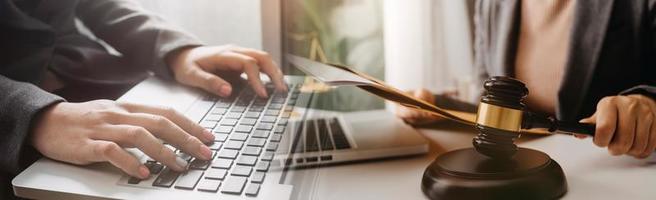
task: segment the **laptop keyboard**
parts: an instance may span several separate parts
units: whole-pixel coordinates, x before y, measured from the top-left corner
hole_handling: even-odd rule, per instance
[[[265,86],[270,97],[266,98],[258,98],[251,88],[245,88],[230,97],[225,98],[210,96],[204,97],[203,101],[210,101],[215,103],[199,123],[202,127],[212,131],[215,136],[215,142],[207,145],[213,152],[212,159],[208,161],[196,159],[186,153],[182,152],[167,144],[169,148],[175,150],[177,156],[189,162],[188,170],[184,172],[176,172],[151,159],[147,160],[145,164],[156,178],[152,183],[152,187],[172,188],[183,190],[193,190],[205,192],[252,196],[257,196],[268,171],[283,134],[288,125],[296,127],[301,130],[293,139],[292,153],[314,152],[347,149],[351,147],[337,118],[321,119],[313,119],[292,123],[288,122],[300,93],[298,85],[290,86],[289,92],[285,93],[274,91],[273,86],[269,84]],[[139,184],[141,180],[133,177],[128,179],[128,184]],[[314,157],[309,157],[301,160],[308,162],[315,162],[320,158]],[[332,156],[323,155],[320,160],[331,160]]]
[[[269,169],[274,153],[277,149],[300,92],[298,86],[291,86],[288,93],[275,92],[272,85],[266,86],[270,98],[258,98],[251,88],[245,88],[231,97],[224,98],[209,96],[204,98],[205,101],[215,101],[213,106],[199,124],[203,127],[213,132],[216,137],[214,143],[208,145],[213,152],[213,159],[207,161],[196,159],[185,153],[178,150],[167,144],[167,147],[174,149],[178,156],[189,161],[188,171],[182,173],[174,171],[151,159],[147,160],[145,164],[156,178],[151,186],[187,190],[194,190],[206,192],[253,196],[257,195]],[[130,178],[127,184],[138,184],[141,180],[134,178]]]

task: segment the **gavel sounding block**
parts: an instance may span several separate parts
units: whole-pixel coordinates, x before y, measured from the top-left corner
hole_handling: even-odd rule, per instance
[[[422,190],[430,199],[554,199],[563,196],[567,190],[566,180],[561,167],[546,154],[532,149],[518,148],[516,154],[508,159],[493,159],[481,154],[471,147],[445,153],[437,158],[425,171],[422,182]]]

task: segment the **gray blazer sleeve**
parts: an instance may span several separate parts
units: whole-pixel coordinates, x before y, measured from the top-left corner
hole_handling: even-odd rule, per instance
[[[652,65],[653,66],[645,66],[642,74],[645,83],[625,90],[621,92],[621,95],[636,94],[640,94],[649,97],[656,102],[656,67]],[[652,58],[656,56],[654,52],[656,51],[656,0],[648,0],[648,7],[650,19],[649,25],[651,33],[651,52]]]
[[[621,93],[621,95],[638,94],[640,94],[648,97],[655,101],[656,101],[656,86],[644,85],[640,85],[626,90]]]
[[[0,156],[0,171],[16,174],[33,162],[39,156],[35,149],[30,145],[29,138],[30,133],[34,120],[42,109],[57,102],[63,102],[62,98],[44,91],[34,85],[27,83],[14,81],[4,76],[0,75],[0,104]]]
[[[90,30],[94,34],[100,39],[106,42],[127,58],[132,58],[136,60],[147,58],[153,58],[142,64],[151,67],[152,72],[165,78],[171,78],[172,74],[169,68],[165,65],[164,59],[168,53],[183,47],[194,46],[201,46],[202,42],[190,34],[185,32],[178,28],[166,23],[163,19],[142,9],[138,2],[127,0],[81,0],[76,10],[76,15]]]

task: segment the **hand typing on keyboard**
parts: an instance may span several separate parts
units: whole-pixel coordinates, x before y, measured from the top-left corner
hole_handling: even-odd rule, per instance
[[[135,157],[123,149],[123,147],[136,147],[152,158],[165,165],[172,170],[181,171],[186,169],[188,161],[180,158],[170,149],[163,144],[162,140],[190,155],[203,160],[208,160],[212,158],[212,152],[204,143],[211,143],[215,138],[213,134],[172,109],[123,103],[105,100],[80,103],[59,103],[51,106],[44,110],[34,123],[35,127],[32,132],[32,144],[44,156],[61,161],[80,165],[98,162],[109,162],[133,177],[146,178],[150,175],[150,170]]]
[[[183,84],[201,88],[213,94],[225,97],[231,95],[232,89],[232,85],[218,75],[227,76],[239,76],[242,72],[246,74],[250,85],[259,97],[267,97],[267,92],[260,78],[260,72],[263,72],[269,76],[272,82],[278,90],[283,91],[287,90],[281,70],[277,66],[268,53],[262,51],[229,45],[224,46],[208,46],[184,48],[170,53],[166,58],[167,63],[171,68],[177,81]]]
[[[237,195],[257,196],[261,185],[264,181],[286,129],[300,93],[299,85],[290,85],[291,91],[282,92],[274,90],[273,85],[267,84],[264,89],[269,94],[267,98],[257,97],[253,88],[245,87],[237,87],[232,96],[228,97],[204,96],[197,105],[206,112],[198,125],[214,133],[214,141],[209,147],[213,151],[212,160],[201,160],[192,158],[184,152],[178,152],[179,157],[190,162],[187,172],[177,172],[162,167],[160,163],[149,159],[145,165],[150,169],[154,179],[145,181],[132,177],[121,183],[142,187],[175,188],[173,189]],[[325,120],[317,123],[320,130],[326,130],[328,125],[333,131],[334,144],[337,149],[349,148],[348,143],[336,119],[332,119],[328,124]],[[328,132],[324,131],[319,136],[323,149],[331,149],[333,145],[332,139],[328,144]]]

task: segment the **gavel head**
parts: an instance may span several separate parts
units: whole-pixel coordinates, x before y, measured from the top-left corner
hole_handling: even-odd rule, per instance
[[[503,159],[507,159],[513,156],[517,150],[517,146],[514,143],[515,139],[519,137],[519,132],[521,128],[523,111],[525,107],[524,100],[528,94],[528,90],[523,83],[513,78],[496,76],[489,79],[484,83],[484,93],[479,104],[476,122],[476,127],[480,132],[473,140],[473,145],[478,152],[492,158]]]

